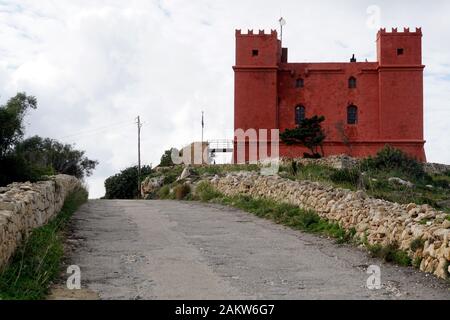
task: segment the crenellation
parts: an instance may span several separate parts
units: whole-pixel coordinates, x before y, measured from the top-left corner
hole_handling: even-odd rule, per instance
[[[422,30],[420,27],[416,27],[416,31],[412,31],[410,27],[404,27],[402,32],[401,30],[400,32],[399,28],[392,28],[390,32],[385,28],[380,28],[378,34],[391,34],[389,35],[396,34],[400,35],[404,34],[408,34],[412,35],[416,34],[418,35],[422,35]]]
[[[247,32],[248,33],[243,33],[241,29],[236,29],[235,32],[236,36],[275,36],[275,38],[278,34],[276,30],[272,29],[271,30],[266,32],[266,30],[264,29],[258,29],[258,32],[257,32],[252,29],[248,29]]]

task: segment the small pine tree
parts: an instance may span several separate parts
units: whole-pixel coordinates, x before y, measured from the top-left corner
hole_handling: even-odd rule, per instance
[[[297,128],[293,129],[288,129],[280,135],[281,140],[287,145],[302,145],[308,148],[311,152],[311,154],[307,153],[303,154],[305,158],[320,158],[324,155],[323,148],[323,141],[325,140],[326,136],[322,128],[321,123],[325,121],[325,117],[321,116],[314,116],[311,118],[306,118],[301,121]]]
[[[166,150],[164,154],[162,155],[160,165],[158,166],[163,167],[169,167],[174,166],[174,164],[172,160],[172,150],[174,149],[169,149],[171,150]]]

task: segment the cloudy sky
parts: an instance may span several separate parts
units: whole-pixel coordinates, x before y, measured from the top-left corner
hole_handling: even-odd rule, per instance
[[[290,61],[347,61],[354,52],[360,60],[376,61],[375,36],[373,13],[379,10],[381,27],[422,26],[424,34],[424,62],[427,66],[425,77],[426,151],[430,161],[450,164],[450,73],[450,2],[445,0],[423,1],[309,1],[297,0],[259,1],[239,0],[26,0],[16,1],[0,0],[0,104],[20,90],[38,98],[39,107],[27,117],[27,135],[39,135],[58,139],[87,151],[88,157],[100,160],[100,166],[88,181],[92,198],[104,195],[103,182],[108,176],[136,163],[136,116],[140,115],[144,123],[142,147],[144,163],[157,165],[164,150],[201,139],[201,109],[206,112],[206,139],[232,138],[233,95],[234,29],[264,29],[276,28],[281,14],[287,21],[283,45],[289,47]]]

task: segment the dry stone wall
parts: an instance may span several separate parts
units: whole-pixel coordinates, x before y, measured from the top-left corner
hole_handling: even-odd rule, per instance
[[[45,224],[60,211],[67,196],[78,187],[81,187],[81,182],[75,177],[64,175],[60,175],[49,178],[51,180],[34,183],[14,183],[0,189],[0,268],[5,265],[23,239],[27,237],[32,230]]]
[[[447,219],[447,214],[436,210],[427,205],[419,205],[413,204],[403,205],[369,197],[362,191],[353,191],[336,188],[322,184],[308,181],[293,181],[275,176],[262,176],[257,173],[245,172],[229,173],[222,177],[216,176],[210,179],[211,184],[221,192],[229,196],[238,195],[249,195],[255,197],[263,197],[296,205],[302,208],[314,210],[323,218],[339,223],[347,230],[354,228],[361,239],[367,238],[368,243],[386,245],[392,243],[398,243],[401,249],[407,251],[412,259],[421,259],[420,269],[425,272],[432,273],[441,278],[446,278],[449,272],[450,250],[450,223]],[[411,244],[415,239],[422,239],[423,246],[414,251],[410,250]]]

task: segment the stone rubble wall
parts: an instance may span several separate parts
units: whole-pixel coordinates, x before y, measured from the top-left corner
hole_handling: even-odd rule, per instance
[[[312,164],[322,166],[326,166],[331,167],[337,169],[351,169],[357,166],[360,160],[346,155],[335,155],[318,159],[297,158],[295,159],[287,158],[283,158],[281,162],[282,165],[285,165],[294,161],[301,165],[310,165]]]
[[[227,196],[242,195],[267,198],[296,205],[304,209],[316,211],[322,218],[339,223],[346,230],[355,229],[357,238],[366,239],[371,244],[377,244],[386,245],[392,243],[398,243],[401,249],[407,251],[412,259],[423,258],[419,270],[429,273],[433,273],[440,278],[447,278],[447,270],[450,259],[450,221],[446,220],[447,214],[436,210],[427,205],[419,205],[413,204],[403,205],[369,197],[362,191],[353,191],[335,188],[327,185],[308,181],[294,181],[274,176],[262,176],[257,173],[246,172],[229,173],[225,177],[216,176],[209,179],[212,185]],[[410,248],[412,241],[419,238],[424,240],[424,246],[413,253]]]
[[[81,183],[77,178],[66,175],[58,175],[49,178],[49,180],[35,183],[13,183],[5,187],[0,187],[0,268],[6,265],[8,261],[22,241],[30,234],[32,230],[45,224],[61,210],[65,200],[68,195],[77,188],[82,187]]]
[[[361,159],[351,157],[347,155],[334,155],[332,156],[326,157],[318,159],[314,159],[300,158],[295,159],[285,158],[281,159],[281,164],[285,165],[295,161],[299,164],[304,165],[308,165],[312,164],[331,167],[337,169],[351,169],[357,167],[361,160]],[[450,172],[450,165],[433,163],[424,163],[423,167],[426,173],[431,174],[442,174]]]
[[[425,171],[430,174],[443,174],[447,172],[450,172],[450,165],[433,163],[425,163],[424,166]]]

